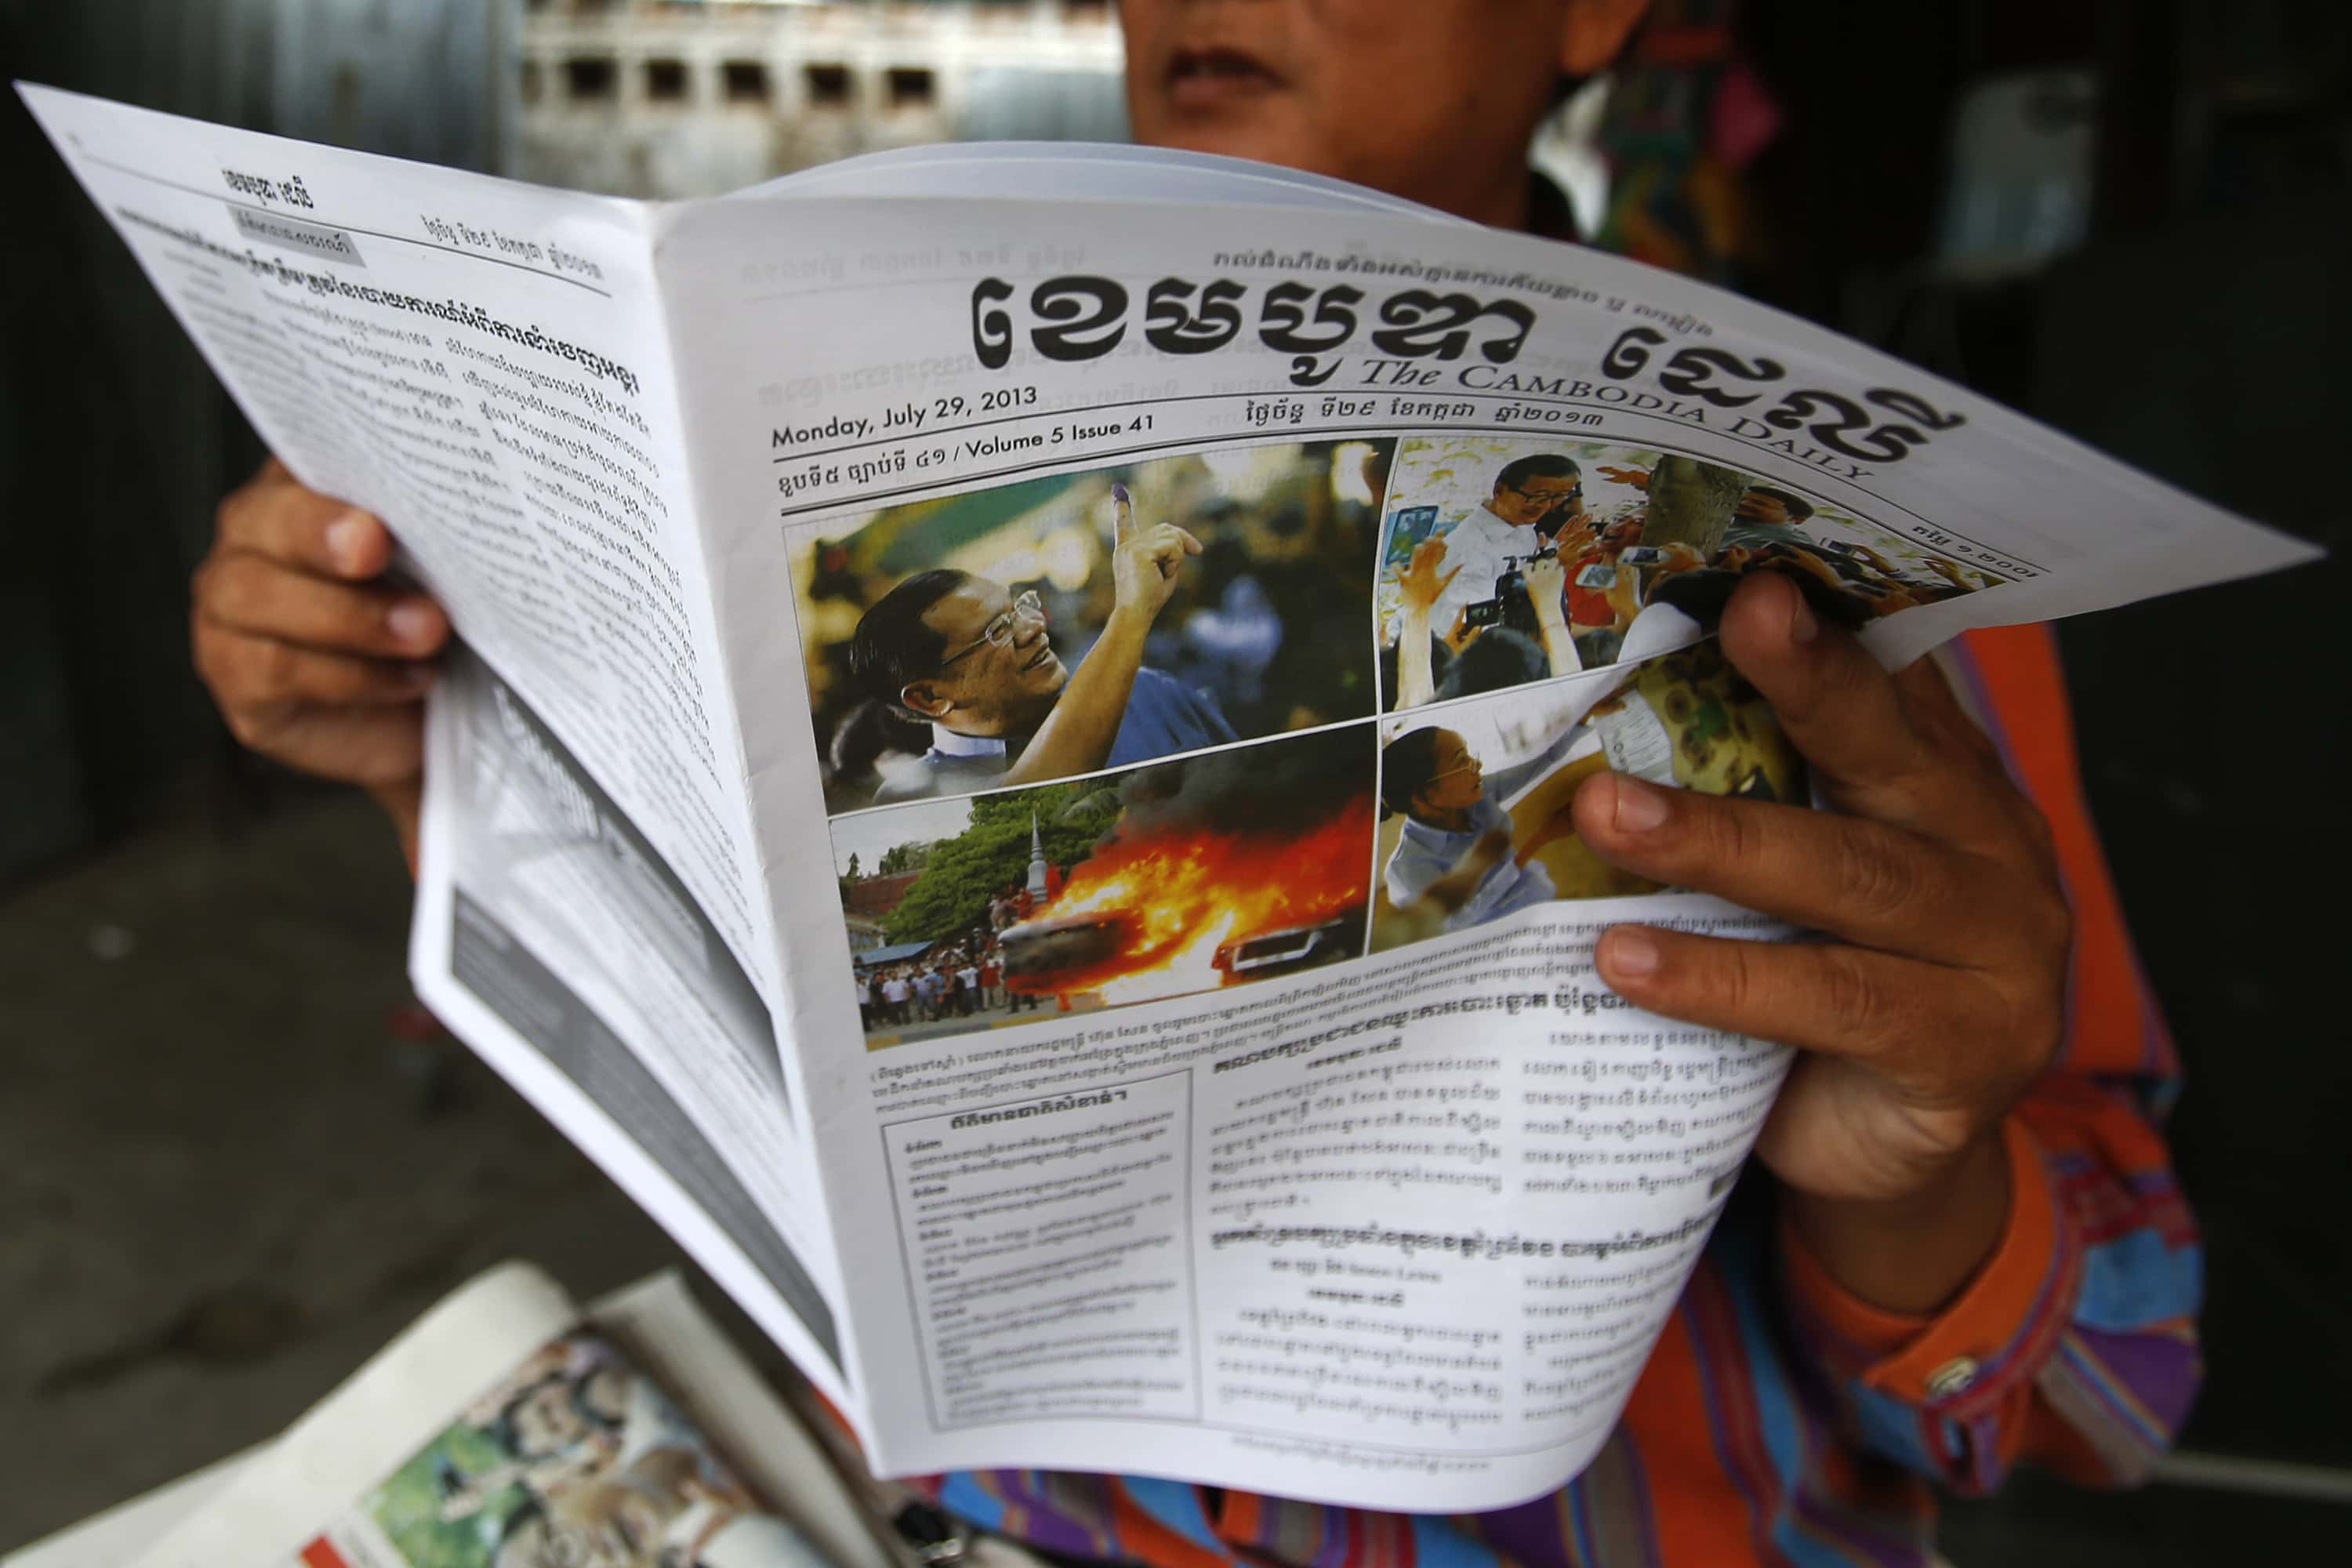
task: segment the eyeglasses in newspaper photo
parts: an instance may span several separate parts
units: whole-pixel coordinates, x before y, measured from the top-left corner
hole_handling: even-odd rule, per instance
[[[1010,607],[992,619],[979,638],[940,661],[940,668],[943,668],[976,651],[984,645],[1003,648],[1011,647],[1023,621],[1032,621],[1042,624],[1045,617],[1040,595],[1033,590],[1024,592],[1013,600]]]

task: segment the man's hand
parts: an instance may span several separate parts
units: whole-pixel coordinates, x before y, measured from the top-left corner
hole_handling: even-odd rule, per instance
[[[1564,595],[1568,580],[1566,569],[1560,557],[1530,560],[1522,567],[1522,577],[1533,613],[1540,625],[1566,626]]]
[[[2050,1063],[2063,1039],[2071,925],[2046,826],[1927,662],[1891,676],[1849,635],[1819,625],[1791,584],[1762,573],[1742,584],[1721,621],[1725,653],[1766,698],[1840,815],[1663,790],[1612,773],[1588,783],[1574,807],[1580,837],[1612,863],[1669,885],[1698,889],[1825,933],[1821,942],[1757,943],[1627,926],[1607,932],[1596,955],[1603,978],[1630,1001],[1658,1014],[1790,1045],[1803,1052],[1759,1143],[1759,1155],[1792,1193],[1799,1232],[1848,1288],[1895,1310],[1928,1311],[1960,1288],[1998,1238],[2008,1198],[1998,1131],[2009,1108]]]
[[[1104,767],[1124,719],[1153,621],[1173,593],[1182,561],[1202,550],[1199,541],[1184,530],[1165,523],[1143,530],[1136,525],[1124,485],[1114,487],[1113,606],[1097,640],[1054,703],[1052,710],[1002,777],[1004,784],[1026,784],[1066,777]]]
[[[1774,544],[1766,546],[1758,558],[1761,561],[1790,566],[1808,574],[1833,591],[1842,592],[1848,591],[1843,578],[1825,561],[1812,551]]]
[[[1122,611],[1140,616],[1147,624],[1155,617],[1174,592],[1183,560],[1202,552],[1202,543],[1185,530],[1166,522],[1140,528],[1133,521],[1131,505],[1123,493],[1114,502],[1114,539],[1112,557],[1115,615]]]
[[[1597,468],[1597,473],[1612,481],[1646,491],[1650,481],[1650,471],[1642,468],[1622,467],[1602,465]]]
[[[1575,563],[1593,551],[1599,542],[1599,531],[1590,520],[1589,515],[1580,510],[1575,515],[1564,520],[1549,538],[1549,546],[1557,550],[1562,562]]]
[[[216,540],[193,579],[191,632],[195,666],[238,741],[289,767],[369,787],[393,815],[405,845],[413,845],[422,773],[422,700],[449,629],[446,615],[428,597],[380,584],[393,556],[392,538],[378,520],[302,487],[274,458],[218,508]]]
[[[1430,537],[1415,546],[1406,567],[1399,575],[1398,582],[1402,610],[1426,616],[1464,568],[1460,565],[1440,574],[1448,549],[1443,537]]]

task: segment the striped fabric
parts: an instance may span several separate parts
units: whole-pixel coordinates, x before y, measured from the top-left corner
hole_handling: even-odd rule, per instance
[[[968,1520],[1065,1556],[1192,1568],[1237,1563],[1319,1568],[1499,1565],[1932,1564],[1933,1487],[1980,1495],[2022,1460],[2093,1485],[2137,1481],[2179,1426],[2201,1375],[2193,1321],[2200,1295],[2200,1247],[2156,1124],[2178,1084],[2174,1049],[2137,967],[2077,781],[2070,720],[2053,637],[2039,626],[1971,634],[1950,667],[1999,742],[2013,774],[2050,818],[2077,918],[2070,1031],[2062,1058],[2005,1128],[2014,1195],[2007,1236],[1958,1301],[1934,1321],[1883,1313],[1842,1293],[1776,1223],[1770,1182],[1758,1171],[1741,1185],[1641,1379],[1618,1429],[1593,1466],[1559,1492],[1497,1513],[1445,1517],[1374,1513],[1142,1479],[1013,1471],[953,1473],[931,1483],[941,1504]]]

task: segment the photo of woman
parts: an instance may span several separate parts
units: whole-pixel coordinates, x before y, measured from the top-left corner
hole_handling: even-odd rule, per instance
[[[1572,751],[1598,756],[1598,744],[1580,725],[1564,731],[1537,756],[1490,772],[1456,730],[1428,724],[1407,730],[1383,747],[1381,798],[1384,812],[1403,821],[1384,862],[1381,887],[1392,909],[1433,913],[1441,931],[1462,931],[1558,896],[1550,874],[1535,857],[1551,840],[1569,831],[1566,812],[1575,786],[1589,771],[1562,767]]]
[[[1601,858],[1576,835],[1572,799],[1589,777],[1608,769],[1666,787],[1793,803],[1808,798],[1804,766],[1763,701],[1709,640],[1632,669],[1454,702],[1383,721],[1371,943],[1374,952],[1486,926],[1543,902],[1630,897],[1661,889]]]

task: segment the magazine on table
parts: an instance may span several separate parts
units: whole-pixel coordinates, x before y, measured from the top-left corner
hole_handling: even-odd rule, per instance
[[[610,200],[304,144],[26,87],[29,107],[268,444],[304,483],[382,516],[463,639],[434,693],[412,972],[423,999],[648,1208],[837,1405],[882,1476],[982,1466],[1121,1470],[1393,1510],[1490,1510],[1559,1486],[1601,1447],[1705,1243],[1790,1062],[1785,1049],[1642,1014],[1598,980],[1595,939],[1626,920],[1768,940],[1793,934],[1764,916],[1628,877],[1579,842],[1567,803],[1596,771],[1772,801],[1808,799],[1803,764],[1713,636],[1742,574],[1773,570],[1894,667],[1975,627],[2050,619],[2288,565],[2315,553],[1888,357],[1731,294],[1599,253],[1481,227],[1344,184],[1250,163],[1128,148],[967,145],[852,160],[709,202]]]
[[[11,1568],[588,1568],[599,1564],[677,1568],[904,1568],[915,1560],[870,1488],[851,1479],[831,1453],[824,1430],[772,1389],[702,1311],[675,1273],[662,1273],[583,1308],[536,1268],[514,1262],[486,1272],[439,1303],[280,1436],[6,1557]]]

